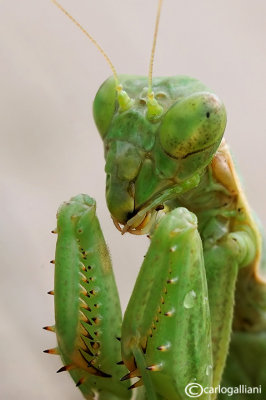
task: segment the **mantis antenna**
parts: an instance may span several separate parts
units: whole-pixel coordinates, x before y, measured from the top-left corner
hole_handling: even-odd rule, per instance
[[[159,24],[161,12],[161,9],[163,0],[159,0],[158,5],[156,20],[155,24],[155,28],[153,38],[153,42],[151,54],[149,67],[148,82],[148,94],[149,96],[152,92],[152,79],[153,69],[154,59],[156,44],[158,33]]]
[[[122,85],[119,82],[116,70],[109,57],[103,49],[99,44],[85,29],[62,5],[55,0],[51,0],[53,3],[55,5],[74,23],[89,39],[96,47],[99,51],[104,57],[111,69],[113,74],[116,86],[116,90],[118,95],[119,111],[121,112],[125,111],[131,107],[134,101],[133,101],[123,89]]]
[[[154,97],[154,94],[152,90],[152,79],[153,67],[155,50],[158,33],[159,22],[161,13],[161,9],[163,0],[159,0],[158,5],[155,27],[153,38],[153,42],[151,54],[149,67],[148,82],[147,105],[147,118],[152,121],[153,120],[154,121],[158,120],[161,116],[163,112],[163,108],[157,101]]]
[[[65,10],[61,4],[60,4],[55,0],[51,0],[71,21],[85,34],[96,47],[99,51],[102,54],[109,65],[113,73],[116,84],[116,86],[119,86],[119,83],[117,73],[109,57],[98,43],[83,27],[66,9]]]

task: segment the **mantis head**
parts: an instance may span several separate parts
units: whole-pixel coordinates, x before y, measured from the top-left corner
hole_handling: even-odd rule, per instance
[[[134,218],[134,226],[139,232],[147,223],[147,215],[154,213],[163,202],[171,199],[171,188],[176,187],[201,174],[210,162],[220,143],[223,135],[226,123],[226,112],[224,106],[217,96],[209,91],[205,86],[195,79],[183,76],[167,78],[154,78],[152,99],[148,96],[147,77],[125,76],[119,76],[119,81],[124,86],[117,91],[114,79],[110,78],[103,84],[96,95],[94,102],[94,118],[98,129],[104,142],[106,163],[105,171],[107,175],[106,188],[107,204],[115,223],[125,225]]]

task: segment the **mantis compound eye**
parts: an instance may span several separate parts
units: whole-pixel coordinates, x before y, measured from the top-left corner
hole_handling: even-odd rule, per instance
[[[206,92],[200,92],[190,96],[173,105],[165,115],[159,129],[159,136],[161,144],[165,152],[170,156],[177,159],[182,160],[199,153],[202,155],[206,154],[209,162],[209,154],[213,155],[218,147],[223,135],[226,123],[226,112],[223,105],[216,95]]]
[[[95,97],[93,104],[93,114],[96,126],[103,140],[106,135],[112,120],[115,111],[117,94],[115,81],[113,77],[111,77],[104,82],[99,89]]]

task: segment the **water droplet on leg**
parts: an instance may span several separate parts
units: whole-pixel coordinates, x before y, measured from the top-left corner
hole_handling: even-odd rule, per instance
[[[187,293],[184,299],[184,302],[183,303],[185,308],[189,309],[193,307],[195,304],[196,298],[196,294],[194,290],[191,290],[191,291]]]

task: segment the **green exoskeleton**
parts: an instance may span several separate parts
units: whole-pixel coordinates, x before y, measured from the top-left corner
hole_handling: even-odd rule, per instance
[[[257,399],[266,394],[266,371],[263,365],[266,359],[266,298],[265,263],[262,253],[262,236],[253,218],[242,190],[226,143],[223,138],[226,122],[226,110],[217,96],[198,80],[184,76],[153,78],[151,73],[156,35],[155,33],[149,77],[121,75],[112,77],[105,81],[96,95],[93,107],[94,119],[104,144],[106,164],[106,196],[108,208],[116,226],[122,233],[143,234],[149,235],[151,242],[123,319],[109,255],[95,211],[95,201],[87,195],[76,195],[58,209],[57,226],[54,232],[58,234],[55,262],[55,287],[53,292],[55,300],[55,326],[44,328],[56,332],[58,347],[46,352],[60,354],[64,365],[59,371],[68,371],[86,399],[113,400],[135,398],[139,400],[182,400],[190,397],[217,398],[216,386],[232,387],[242,385],[261,386],[261,394],[257,394]],[[53,0],[80,28],[85,31],[57,2]],[[246,399],[248,394],[236,394],[233,398]],[[156,28],[157,33],[161,2],[160,0]]]

